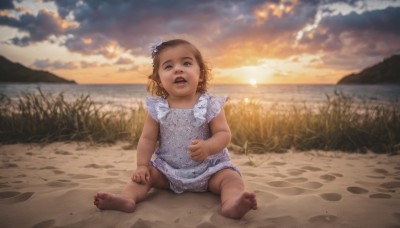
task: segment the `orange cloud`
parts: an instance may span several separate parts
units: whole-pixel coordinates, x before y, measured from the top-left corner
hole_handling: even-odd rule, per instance
[[[279,3],[267,2],[259,7],[256,7],[254,11],[254,15],[257,20],[263,22],[267,20],[270,16],[274,16],[280,18],[285,14],[287,14],[293,11],[294,7],[298,4],[298,0],[280,0],[280,2]]]

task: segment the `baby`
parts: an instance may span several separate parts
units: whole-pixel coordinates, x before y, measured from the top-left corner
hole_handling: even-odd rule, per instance
[[[101,210],[117,210],[127,212],[134,212],[137,203],[144,200],[150,188],[170,189],[176,193],[191,192],[203,192],[208,191],[220,195],[222,215],[235,219],[239,219],[252,209],[257,209],[256,194],[244,191],[244,184],[238,169],[232,164],[226,147],[231,140],[231,133],[224,112],[223,107],[226,97],[215,97],[207,93],[207,88],[210,74],[201,54],[197,48],[186,40],[176,39],[160,43],[152,48],[153,71],[149,78],[148,91],[158,98],[146,98],[146,104],[148,113],[137,148],[137,169],[133,172],[132,178],[120,195],[100,192],[94,196],[94,204]],[[151,159],[155,152],[155,159]]]

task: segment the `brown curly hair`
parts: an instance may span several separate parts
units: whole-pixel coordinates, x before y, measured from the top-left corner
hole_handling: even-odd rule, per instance
[[[175,39],[166,41],[154,47],[153,48],[152,53],[153,65],[153,69],[152,73],[148,77],[147,91],[153,95],[160,96],[165,96],[165,97],[169,95],[166,90],[162,87],[159,74],[158,73],[160,65],[160,60],[159,56],[161,52],[167,48],[171,47],[175,47],[179,45],[186,45],[192,49],[194,55],[196,60],[199,65],[200,69],[200,80],[197,88],[197,92],[206,92],[208,88],[208,84],[211,77],[210,70],[204,60],[200,52],[194,45],[187,41],[182,39]]]

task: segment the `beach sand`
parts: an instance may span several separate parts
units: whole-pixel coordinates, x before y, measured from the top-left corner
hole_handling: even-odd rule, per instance
[[[129,179],[136,163],[136,151],[123,149],[125,143],[119,143],[112,145],[91,145],[87,143],[64,142],[46,144],[17,144],[0,146],[0,227],[33,227],[37,228],[58,227],[244,227],[400,227],[400,156],[368,154],[352,154],[340,152],[325,152],[319,151],[299,152],[293,151],[280,154],[268,154],[247,156],[231,152],[232,161],[241,170],[247,189],[257,194],[259,209],[246,214],[241,220],[232,220],[221,216],[219,198],[211,193],[195,193],[175,194],[165,190],[152,190],[147,200],[139,204],[135,212],[131,214],[114,211],[101,211],[93,205],[93,195],[98,191],[119,192]]]

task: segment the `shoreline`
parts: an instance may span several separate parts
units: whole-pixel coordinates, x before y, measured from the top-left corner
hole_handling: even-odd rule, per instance
[[[93,145],[83,142],[58,142],[41,144],[18,144],[0,145],[1,162],[0,169],[0,227],[105,227],[109,226],[126,227],[253,227],[267,226],[288,227],[383,227],[400,226],[400,155],[346,153],[338,151],[317,151],[276,153],[241,155],[231,152],[232,161],[241,171],[247,190],[256,192],[259,210],[251,211],[238,221],[225,218],[219,212],[219,198],[211,193],[194,193],[176,194],[163,190],[153,190],[146,201],[139,203],[135,212],[131,214],[113,211],[100,211],[93,204],[93,195],[98,191],[119,192],[128,180],[135,166],[136,154],[134,150],[125,150],[126,143],[120,142],[108,145]]]

